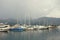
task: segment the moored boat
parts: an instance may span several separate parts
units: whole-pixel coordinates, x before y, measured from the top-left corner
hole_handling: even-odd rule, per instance
[[[0,23],[0,32],[7,31],[10,29],[10,25],[6,25],[2,23]]]
[[[13,31],[18,31],[16,32],[20,31],[24,31],[24,27],[22,26],[19,25],[21,24],[17,24],[15,25],[8,30]]]
[[[48,30],[49,28],[45,26],[39,26],[38,29],[41,30]]]
[[[48,26],[49,30],[51,30],[56,29],[58,27],[55,25],[50,25]]]

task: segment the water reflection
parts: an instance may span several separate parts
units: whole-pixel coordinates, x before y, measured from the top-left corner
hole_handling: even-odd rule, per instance
[[[60,38],[60,30],[56,29],[53,30],[48,33],[48,35],[47,40],[60,40],[59,36]]]
[[[40,31],[41,30],[35,31],[30,31],[18,32],[11,32],[7,33],[3,32],[0,32],[0,40],[60,40],[60,30],[56,29],[52,30],[48,31],[50,30],[46,30]]]
[[[7,38],[7,32],[0,32],[0,40],[5,40],[3,39]]]

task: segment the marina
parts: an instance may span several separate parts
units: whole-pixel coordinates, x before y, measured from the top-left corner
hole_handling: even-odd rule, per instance
[[[0,0],[0,40],[60,40],[60,0]]]
[[[23,25],[17,24],[13,26],[2,24],[4,23],[0,23],[0,32],[3,31],[34,31],[38,30],[36,31],[41,30],[50,30],[57,29],[59,27],[57,26],[52,26],[48,25],[50,26],[46,26],[34,25],[35,26],[31,25],[30,26],[28,25]]]

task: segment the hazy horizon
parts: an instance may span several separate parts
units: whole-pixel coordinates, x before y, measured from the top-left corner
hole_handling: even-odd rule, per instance
[[[60,17],[60,13],[59,15],[60,11],[59,13],[60,9],[60,0],[0,0],[0,18],[18,18],[16,17],[21,18],[29,18],[30,17],[34,19],[34,18],[45,17],[43,16],[52,17]]]

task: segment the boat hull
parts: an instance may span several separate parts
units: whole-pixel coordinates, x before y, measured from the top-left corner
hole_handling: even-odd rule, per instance
[[[12,31],[16,31],[16,32],[20,31],[24,31],[24,29],[22,28],[12,28],[8,30]]]
[[[9,30],[7,29],[0,29],[0,32],[7,32]]]

